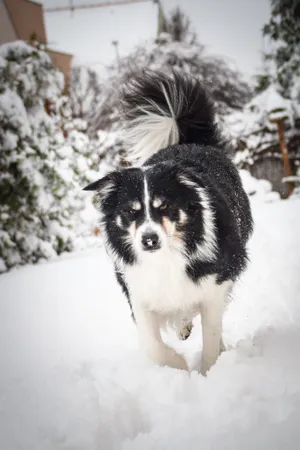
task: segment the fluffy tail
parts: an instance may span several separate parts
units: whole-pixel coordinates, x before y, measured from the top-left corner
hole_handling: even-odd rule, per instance
[[[219,146],[221,141],[215,118],[214,106],[198,80],[194,78],[174,72],[169,76],[159,72],[145,71],[132,76],[124,90],[123,97],[123,112],[127,125],[127,140],[129,148],[129,157],[142,163],[161,149],[173,144],[192,143],[214,146]]]

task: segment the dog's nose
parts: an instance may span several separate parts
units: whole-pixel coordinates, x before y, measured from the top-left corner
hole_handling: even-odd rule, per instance
[[[146,250],[156,250],[160,248],[160,243],[159,238],[157,234],[153,232],[147,232],[149,233],[145,233],[142,237],[142,241],[143,249]]]

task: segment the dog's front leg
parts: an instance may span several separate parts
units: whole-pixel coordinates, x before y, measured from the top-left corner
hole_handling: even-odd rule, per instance
[[[224,352],[224,346],[222,338],[222,320],[227,294],[227,290],[226,293],[222,292],[217,292],[215,299],[208,299],[201,307],[202,329],[203,343],[203,347],[201,361],[201,372],[204,376],[210,368],[214,365],[222,350]]]
[[[165,366],[165,365],[174,368],[187,370],[187,365],[183,357],[178,354],[170,347],[163,342],[160,331],[160,318],[158,314],[152,311],[147,310],[139,306],[134,308],[134,310],[140,343],[149,358],[158,365]]]

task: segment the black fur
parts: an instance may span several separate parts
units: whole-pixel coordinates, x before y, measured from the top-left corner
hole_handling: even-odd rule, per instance
[[[145,113],[141,110],[141,106],[147,106],[147,111],[157,111],[156,105],[167,114],[169,114],[169,110],[164,93],[165,91],[172,104],[181,99],[181,107],[175,108],[175,114],[180,136],[179,144],[190,143],[200,143],[203,145],[222,147],[223,151],[228,151],[229,148],[221,137],[218,128],[215,123],[215,112],[214,105],[207,93],[198,80],[187,75],[174,71],[171,77],[165,74],[145,70],[138,74],[133,73],[123,91],[123,98],[121,108],[124,119],[128,122],[129,126],[136,117],[141,117]]]
[[[124,278],[124,276],[115,264],[115,273],[117,280],[121,287],[123,292],[125,295],[127,299],[131,312],[132,319],[135,321],[134,313],[133,312],[132,305],[130,300],[130,296],[129,292],[128,287]]]

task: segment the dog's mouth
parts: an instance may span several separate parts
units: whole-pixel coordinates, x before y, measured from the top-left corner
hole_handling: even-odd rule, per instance
[[[161,247],[156,247],[158,248],[153,248],[143,249],[144,252],[149,253],[154,253],[158,251]]]

